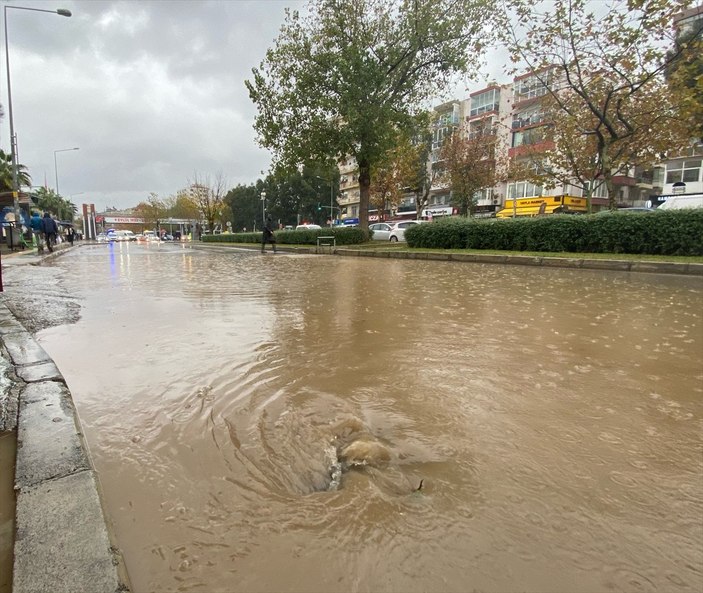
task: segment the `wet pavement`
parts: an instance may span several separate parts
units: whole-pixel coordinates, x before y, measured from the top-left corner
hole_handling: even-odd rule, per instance
[[[71,396],[60,373],[51,359],[28,331],[76,319],[70,314],[77,309],[63,299],[55,277],[27,264],[45,262],[45,258],[21,252],[3,260],[3,280],[13,276],[24,280],[6,285],[0,309],[0,338],[3,353],[1,374],[0,409],[1,468],[3,473],[0,483],[0,590],[16,593],[95,591],[127,591],[127,579],[118,551],[112,544],[99,495],[97,476],[90,461]]]
[[[689,591],[703,587],[703,507],[700,432],[703,419],[702,315],[703,285],[701,277],[469,263],[258,253],[219,247],[195,250],[177,245],[154,247],[131,244],[78,248],[36,269],[7,269],[7,305],[38,329],[37,341],[56,363],[70,389],[103,491],[103,502],[135,591]],[[23,293],[41,289],[40,304]]]

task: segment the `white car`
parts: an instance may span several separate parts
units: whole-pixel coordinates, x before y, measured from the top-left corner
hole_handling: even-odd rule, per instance
[[[392,229],[392,225],[387,223],[376,223],[369,225],[369,231],[373,231],[372,240],[379,240],[388,241],[390,236],[390,232]]]
[[[322,228],[320,225],[314,224],[299,224],[301,225],[297,225],[295,230],[319,230]]]
[[[387,240],[391,242],[405,241],[404,235],[406,229],[412,226],[425,223],[427,221],[417,220],[404,221],[387,223],[376,223],[369,226],[369,230],[373,230],[373,240]]]

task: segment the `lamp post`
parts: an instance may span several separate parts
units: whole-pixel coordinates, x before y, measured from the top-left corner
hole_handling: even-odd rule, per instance
[[[79,150],[79,147],[70,148],[54,150],[55,170],[56,192],[57,196],[61,195],[60,194],[59,189],[58,174],[57,163],[57,159],[56,155],[60,152],[73,151]]]
[[[48,10],[44,9],[4,5],[4,29],[7,79],[8,101],[8,111],[10,127],[11,157],[12,155],[12,188],[14,204],[15,218],[15,224],[19,229],[21,226],[21,218],[19,204],[19,191],[17,161],[17,143],[14,129],[12,100],[11,93],[10,63],[9,56],[8,30],[7,21],[7,10],[12,9],[51,13],[66,17],[71,17],[71,11],[64,9]]]
[[[265,211],[266,197],[266,192],[262,190],[261,194],[262,208],[262,229],[263,229],[266,223]]]

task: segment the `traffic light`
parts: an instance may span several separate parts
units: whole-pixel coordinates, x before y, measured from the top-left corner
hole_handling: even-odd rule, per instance
[[[321,211],[322,209],[322,207],[320,203],[318,201],[317,207],[317,211]]]

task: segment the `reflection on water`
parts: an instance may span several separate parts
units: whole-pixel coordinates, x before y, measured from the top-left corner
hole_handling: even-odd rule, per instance
[[[700,280],[681,277],[432,262],[282,255],[226,250],[196,251],[175,246],[125,244],[78,249],[55,263],[65,269],[82,306],[79,323],[42,332],[39,340],[57,362],[71,388],[105,492],[106,503],[136,591],[689,591],[703,588],[703,509],[701,431],[703,378]]]

